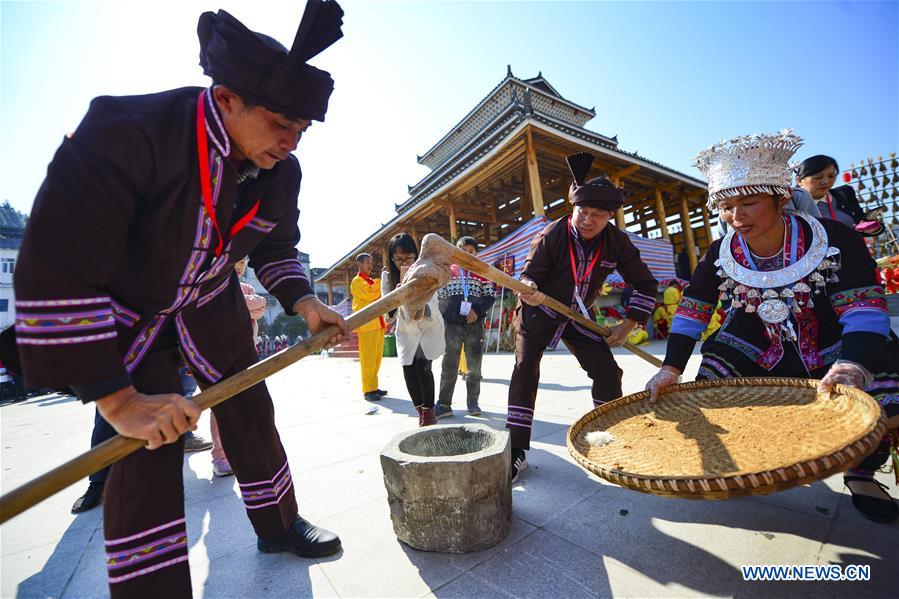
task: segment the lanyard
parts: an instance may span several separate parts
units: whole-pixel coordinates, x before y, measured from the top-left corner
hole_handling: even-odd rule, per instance
[[[829,211],[833,220],[837,221],[837,218],[831,202],[831,197],[829,193],[828,192],[825,196]]]
[[[221,255],[226,240],[222,234],[217,221],[212,197],[207,134],[205,128],[205,89],[200,94],[198,101],[197,118],[197,140],[201,187],[205,212],[212,222],[218,237],[218,244],[215,251],[216,258]],[[261,197],[255,203],[247,214],[240,218],[229,230],[228,239],[232,238],[254,218],[260,205]]]
[[[462,269],[462,288],[464,299],[464,301],[468,301],[469,294],[468,275],[468,271]]]
[[[568,229],[570,261],[573,277],[575,284],[575,292],[577,295],[577,287],[587,280],[588,280],[595,265],[602,251],[602,242],[601,240],[592,260],[582,276],[578,279],[577,272],[576,261],[573,246],[573,242],[571,234],[571,222],[569,217]]]

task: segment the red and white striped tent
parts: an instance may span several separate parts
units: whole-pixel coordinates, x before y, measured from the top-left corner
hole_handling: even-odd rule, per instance
[[[534,237],[551,222],[542,217],[536,217],[524,224],[511,235],[479,252],[476,256],[486,262],[500,268],[516,278],[520,275],[524,267],[524,262]],[[632,241],[639,251],[642,258],[662,287],[677,279],[671,242],[664,239],[647,239],[635,234],[627,232]],[[616,270],[606,280],[612,286],[623,287],[624,281]]]

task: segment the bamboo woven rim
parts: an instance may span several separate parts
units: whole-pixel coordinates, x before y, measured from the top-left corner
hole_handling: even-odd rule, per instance
[[[582,431],[601,416],[613,411],[625,409],[637,402],[648,401],[649,391],[644,391],[626,396],[604,404],[587,413],[569,428],[567,439],[568,449],[572,456],[583,468],[612,483],[641,492],[672,498],[723,499],[751,495],[763,495],[810,483],[855,466],[875,448],[882,438],[887,428],[886,417],[879,405],[871,396],[857,389],[837,385],[833,392],[851,399],[853,412],[860,416],[862,424],[847,445],[826,455],[804,456],[802,460],[792,464],[761,471],[742,471],[721,475],[697,476],[650,476],[621,470],[594,462],[576,448],[575,443]],[[691,391],[701,394],[705,390],[723,388],[782,387],[786,396],[814,392],[818,384],[816,380],[788,378],[736,378],[711,381],[699,381],[673,385],[657,400],[662,403],[669,393]]]

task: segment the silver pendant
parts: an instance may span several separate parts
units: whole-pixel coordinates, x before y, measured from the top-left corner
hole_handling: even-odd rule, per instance
[[[760,304],[757,311],[760,317],[765,323],[772,324],[777,324],[782,322],[788,318],[789,314],[789,308],[786,303],[778,299],[768,299]]]

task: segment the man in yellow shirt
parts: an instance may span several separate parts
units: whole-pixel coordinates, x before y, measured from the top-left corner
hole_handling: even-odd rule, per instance
[[[383,354],[385,324],[382,318],[364,324],[354,331],[358,334],[362,387],[364,398],[369,401],[379,401],[387,392],[378,388],[378,374]],[[373,279],[371,275],[373,264],[372,256],[367,253],[361,253],[356,258],[358,273],[351,282],[352,310],[356,312],[380,298],[380,278]]]

